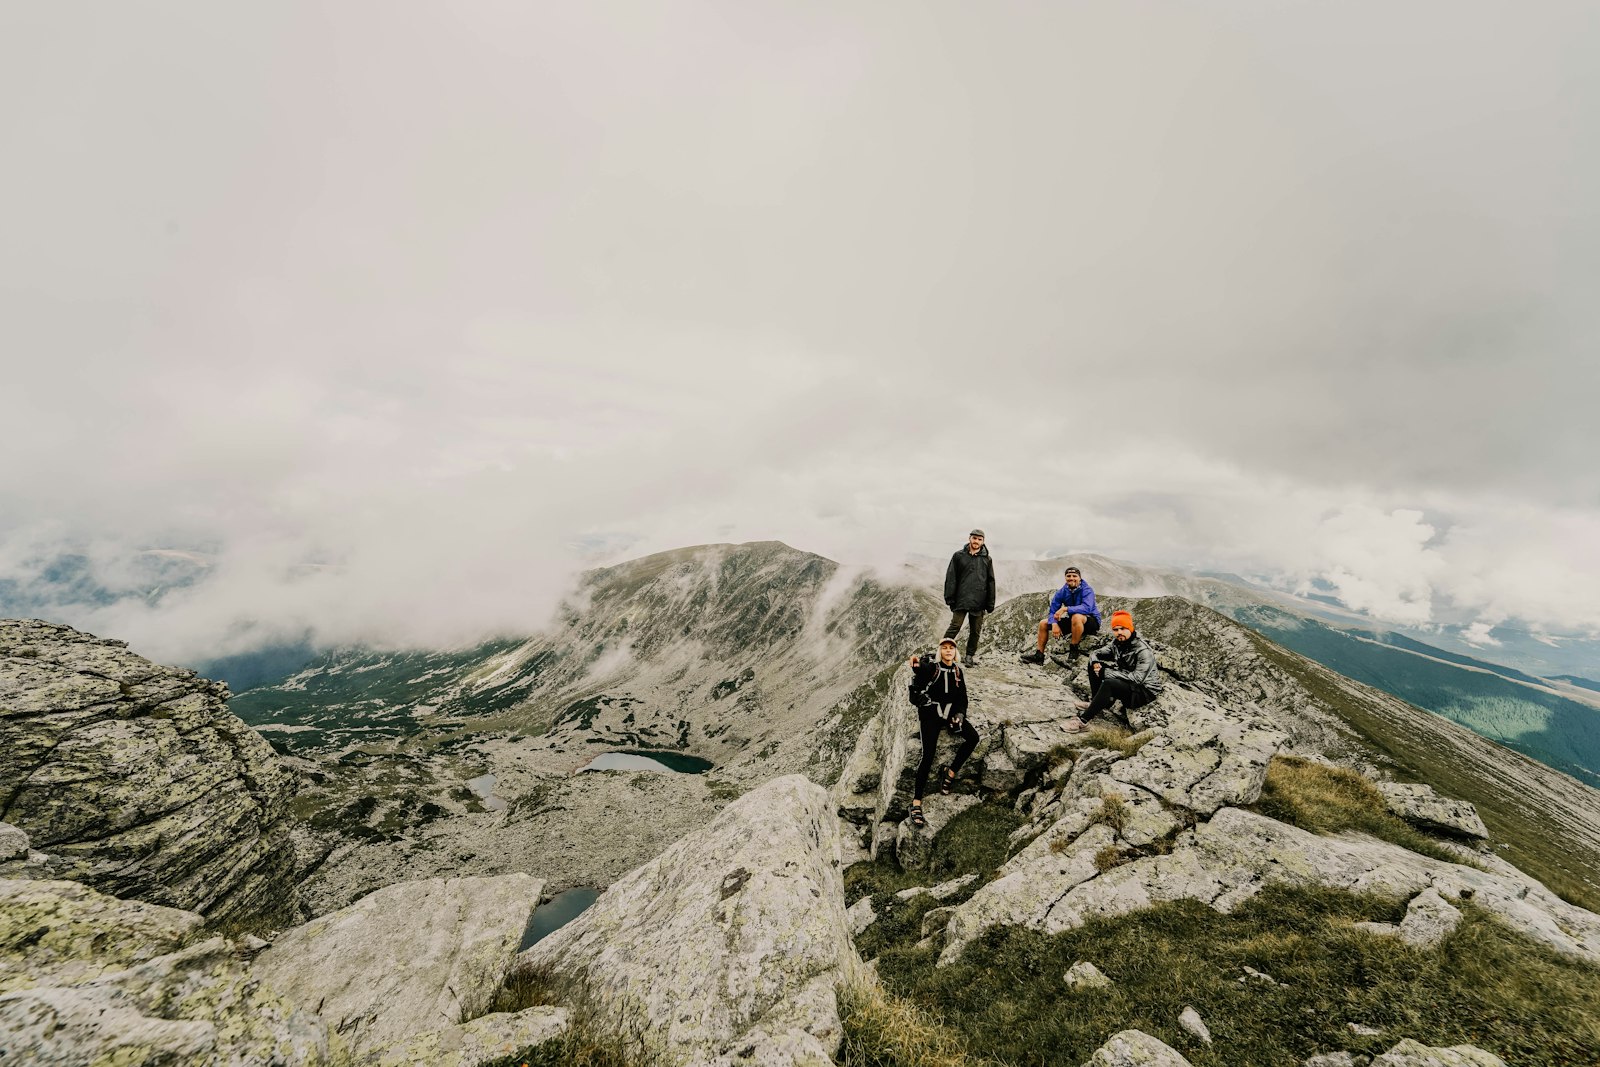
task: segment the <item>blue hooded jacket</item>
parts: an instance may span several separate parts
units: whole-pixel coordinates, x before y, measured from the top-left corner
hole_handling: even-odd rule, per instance
[[[1062,606],[1070,609],[1069,614],[1083,614],[1100,619],[1094,591],[1086,581],[1081,580],[1077,590],[1072,590],[1065,584],[1054,593],[1045,617],[1046,621],[1056,621],[1056,613]]]

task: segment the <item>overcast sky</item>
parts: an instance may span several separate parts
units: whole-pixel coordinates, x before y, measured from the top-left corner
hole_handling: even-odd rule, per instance
[[[75,612],[72,620],[164,658],[190,659],[309,629],[317,640],[445,643],[542,624],[563,584],[588,559],[710,541],[775,538],[849,562],[952,551],[975,523],[1007,557],[1091,549],[1136,561],[1235,570],[1293,587],[1321,580],[1349,606],[1398,623],[1513,621],[1551,632],[1600,632],[1600,196],[1600,5],[1586,2],[829,3],[273,2],[8,4],[0,16],[0,361],[0,577],[27,582],[62,549],[89,553],[106,584],[140,581],[139,549],[199,548],[212,563],[207,580],[160,603]]]

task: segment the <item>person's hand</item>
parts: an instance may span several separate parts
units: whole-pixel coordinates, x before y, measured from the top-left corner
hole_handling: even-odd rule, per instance
[[[1097,661],[1090,663],[1090,669],[1098,674],[1102,670],[1103,664]]]
[[[1055,623],[1052,623],[1051,629],[1053,636],[1058,637],[1063,636],[1063,631],[1059,624]]]

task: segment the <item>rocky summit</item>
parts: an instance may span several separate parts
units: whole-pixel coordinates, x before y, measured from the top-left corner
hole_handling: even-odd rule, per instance
[[[933,790],[921,828],[908,815],[921,742],[904,659],[937,621],[924,592],[886,589],[772,546],[718,546],[637,561],[592,584],[551,635],[498,652],[500,679],[521,678],[514,700],[454,711],[434,750],[350,746],[280,757],[229,712],[224,687],[141,659],[119,644],[40,622],[0,622],[0,720],[5,808],[0,826],[0,1063],[316,1067],[594,1063],[659,1067],[818,1067],[866,1064],[1470,1064],[1578,1062],[1600,1045],[1600,919],[1590,907],[1600,793],[1446,722],[1326,671],[1179,597],[1126,601],[1160,656],[1167,688],[1155,703],[1068,728],[1086,683],[1080,666],[1022,664],[1043,597],[1020,595],[997,611],[969,680],[980,744],[947,796]],[[463,757],[496,776],[482,790],[507,802],[475,811],[464,801],[422,829],[397,818],[384,842],[353,837],[294,856],[288,840],[316,841],[332,774],[344,771],[343,804],[363,785],[422,790]],[[718,775],[570,771],[575,752],[662,737],[671,724],[685,751],[717,762]],[[604,892],[576,918],[537,939],[571,873],[562,855],[604,853]],[[310,918],[295,908],[296,883],[327,864],[365,873],[346,901],[324,891]],[[955,741],[941,734],[937,766],[949,761]]]

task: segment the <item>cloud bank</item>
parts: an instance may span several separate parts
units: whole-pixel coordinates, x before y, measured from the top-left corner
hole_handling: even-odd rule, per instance
[[[710,541],[774,537],[855,564],[950,550],[976,522],[1002,554],[1040,557],[1069,549],[1246,574],[1287,588],[1326,589],[1350,608],[1402,624],[1518,622],[1542,633],[1600,633],[1600,435],[1596,429],[1600,182],[1598,16],[1591,5],[1434,4],[1263,5],[1241,1],[1182,11],[1161,5],[803,5],[544,6],[316,5],[82,13],[58,5],[17,14],[0,44],[10,232],[0,254],[0,404],[9,455],[0,468],[0,578],[18,599],[47,588],[62,552],[80,553],[99,590],[147,591],[160,548],[201,558],[159,597],[62,606],[71,621],[180,662],[306,635],[319,643],[446,644],[541,626],[576,569],[597,558]]]

